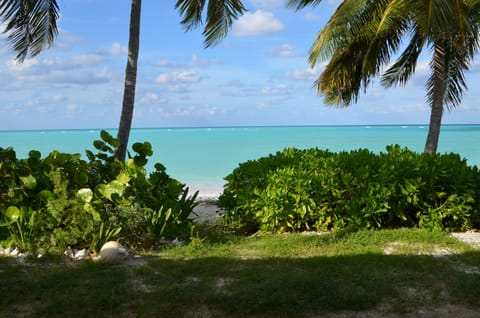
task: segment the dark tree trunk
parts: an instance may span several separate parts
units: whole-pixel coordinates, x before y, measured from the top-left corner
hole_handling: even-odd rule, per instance
[[[436,43],[434,53],[434,61],[443,61],[443,63],[434,63],[434,80],[433,94],[431,102],[431,110],[429,130],[425,146],[424,153],[436,153],[438,145],[443,111],[444,97],[446,90],[445,73],[446,75],[446,64],[444,54],[444,46],[440,43]]]
[[[120,147],[115,152],[115,157],[122,161],[125,161],[133,115],[134,109],[135,96],[137,72],[137,68],[140,34],[141,1],[142,0],[132,0],[130,20],[129,40],[128,49],[128,59],[126,67],[126,71],[122,107],[122,111],[119,125],[117,138],[120,140]]]

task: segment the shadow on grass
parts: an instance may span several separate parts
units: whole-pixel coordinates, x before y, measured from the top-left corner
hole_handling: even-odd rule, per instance
[[[390,312],[405,313],[446,303],[480,309],[480,252],[469,252],[462,254],[440,257],[415,255],[411,256],[372,254],[325,257],[296,258],[242,259],[213,257],[179,260],[151,258],[145,266],[110,266],[99,264],[86,264],[70,267],[55,265],[14,265],[10,262],[0,261],[0,317],[30,316],[39,317],[186,317],[301,317],[305,315],[344,310],[357,311],[383,308]]]
[[[378,254],[371,254],[348,256],[301,258],[279,258],[256,260],[241,260],[209,258],[181,261],[164,260],[151,262],[148,266],[139,270],[139,274],[149,287],[149,295],[143,300],[165,299],[165,302],[159,301],[157,309],[161,312],[183,315],[189,310],[200,310],[204,305],[219,316],[240,316],[263,315],[274,317],[285,316],[300,316],[304,313],[346,310],[356,311],[372,309],[387,305],[391,311],[402,313],[411,311],[424,306],[435,306],[440,303],[445,302],[475,307],[480,306],[480,267],[480,253],[475,253],[438,258],[430,256],[389,256]],[[476,259],[468,265],[462,259]]]

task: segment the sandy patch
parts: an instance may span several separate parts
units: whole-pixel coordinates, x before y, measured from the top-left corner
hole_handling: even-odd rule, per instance
[[[451,236],[455,238],[476,248],[480,248],[480,232],[476,231],[467,231],[469,232],[456,233],[452,233]]]

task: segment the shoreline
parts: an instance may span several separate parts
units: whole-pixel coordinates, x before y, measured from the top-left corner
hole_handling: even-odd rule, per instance
[[[188,194],[193,195],[197,190],[199,193],[197,197],[197,201],[208,201],[217,200],[223,192],[223,188],[224,184],[218,183],[204,183],[188,182],[184,183],[188,190]]]
[[[216,205],[216,203],[219,197],[223,192],[224,183],[208,182],[198,183],[200,182],[189,181],[191,182],[185,182],[185,186],[189,189],[188,190],[189,195],[193,195],[197,190],[199,193],[196,199],[196,205],[190,218],[196,223],[210,223],[221,217],[223,210]]]

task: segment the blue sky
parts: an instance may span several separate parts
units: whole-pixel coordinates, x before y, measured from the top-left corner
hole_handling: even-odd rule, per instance
[[[428,54],[419,64],[416,75],[405,87],[385,90],[375,83],[360,97],[359,102],[346,109],[325,107],[322,98],[311,85],[323,67],[311,68],[307,61],[308,50],[317,32],[324,24],[340,1],[326,0],[316,8],[295,12],[286,8],[283,0],[244,0],[249,12],[235,23],[227,38],[215,47],[204,49],[201,29],[185,33],[179,22],[180,18],[174,7],[175,1],[144,0],[136,101],[133,127],[180,127],[205,126],[284,125],[417,124],[429,123],[429,110],[425,100],[424,83],[428,73]],[[60,0],[61,18],[59,22],[60,33],[53,47],[19,65],[5,42],[0,47],[0,130],[33,129],[99,128],[116,128],[120,117],[128,32],[130,0]],[[477,58],[467,76],[469,90],[458,108],[444,115],[443,123],[480,123],[479,91],[480,63]]]

